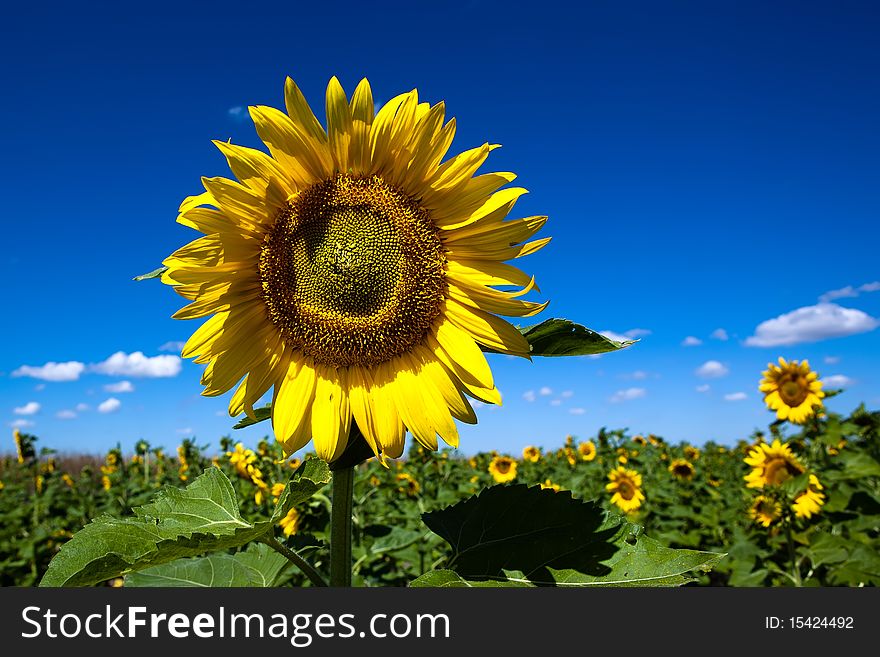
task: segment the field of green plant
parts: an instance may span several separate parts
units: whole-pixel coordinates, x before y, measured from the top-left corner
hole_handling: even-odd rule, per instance
[[[521,514],[542,513],[534,501],[595,500],[597,505],[582,505],[585,525],[601,510],[603,527],[622,515],[627,532],[651,539],[650,546],[724,553],[705,573],[697,567],[687,575],[693,584],[724,586],[863,586],[880,584],[880,413],[859,408],[848,417],[826,413],[782,434],[781,422],[732,446],[675,444],[659,436],[602,430],[595,436],[561,436],[553,449],[528,448],[520,454],[481,453],[469,458],[451,450],[431,454],[414,443],[404,458],[385,467],[373,458],[355,469],[353,513],[353,584],[367,586],[407,586],[425,573],[451,573],[462,563],[464,550],[443,528],[449,517],[431,513],[455,505],[459,515],[475,510],[474,499],[490,504],[493,491],[508,488],[507,505],[522,499]],[[220,470],[231,483],[243,519],[256,525],[268,516],[274,524],[275,552],[262,543],[236,555],[236,546],[214,550],[211,584],[310,585],[302,571],[279,556],[278,546],[304,554],[319,572],[327,567],[331,498],[317,488],[281,514],[272,512],[294,471],[304,472],[299,459],[283,460],[280,448],[267,439],[249,447],[224,437],[218,445],[200,445],[187,441],[167,451],[144,442],[99,456],[62,456],[41,445],[34,435],[16,434],[16,450],[0,461],[0,585],[38,585],[52,559],[73,534],[99,516],[125,517],[152,500],[162,488],[191,485],[202,473]],[[206,560],[190,559],[109,579],[103,584],[132,586],[200,584]],[[261,565],[241,576],[241,564],[253,558]],[[518,577],[503,568],[505,583],[513,585]],[[528,584],[561,583],[559,577],[546,583],[532,574]],[[488,572],[474,581],[499,579]]]

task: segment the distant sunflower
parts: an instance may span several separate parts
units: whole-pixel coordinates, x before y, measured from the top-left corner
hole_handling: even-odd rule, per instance
[[[644,446],[648,444],[648,441],[643,436],[639,435],[636,435],[632,437],[632,441],[636,444]]]
[[[295,509],[291,508],[285,516],[285,517],[280,520],[279,523],[285,536],[289,536],[294,534],[298,531],[300,524],[300,515]]]
[[[593,441],[586,441],[588,442],[583,442],[578,445],[578,453],[582,461],[591,461],[595,459],[597,452],[596,447]]]
[[[775,439],[772,444],[761,443],[754,447],[743,461],[748,465],[752,466],[751,472],[744,477],[748,488],[762,488],[766,486],[775,486],[780,484],[791,477],[802,474],[805,470],[791,450],[788,444],[781,444],[780,439]]]
[[[694,467],[687,459],[674,459],[668,467],[668,471],[675,477],[682,480],[690,480],[694,477],[696,472]]]
[[[825,502],[825,498],[824,494],[820,492],[824,489],[815,474],[809,474],[809,482],[807,490],[796,497],[792,505],[792,509],[795,513],[796,517],[809,519],[813,515],[819,513],[821,507]]]
[[[750,517],[756,522],[764,527],[768,527],[781,517],[781,505],[776,501],[763,495],[760,495],[755,498],[749,512]]]
[[[268,153],[215,140],[238,181],[219,177],[201,179],[206,192],[184,199],[177,222],[206,234],[165,258],[162,280],[191,302],[173,315],[180,319],[210,317],[187,341],[181,354],[207,366],[202,378],[205,396],[218,396],[238,385],[229,405],[230,415],[254,414],[253,405],[273,387],[272,419],[275,436],[288,455],[312,441],[318,456],[329,462],[341,457],[354,421],[377,458],[401,456],[407,429],[428,450],[438,450],[438,436],[453,447],[460,441],[454,419],[473,424],[477,418],[465,395],[496,405],[502,401],[481,348],[529,358],[530,346],[519,331],[496,315],[527,317],[542,311],[546,305],[517,298],[535,289],[535,280],[503,261],[535,253],[550,239],[529,240],[547,221],[543,216],[503,221],[525,188],[501,188],[516,178],[511,172],[474,175],[497,145],[487,143],[443,161],[457,128],[454,119],[444,124],[445,104],[420,103],[416,90],[394,97],[376,112],[370,85],[363,79],[349,100],[335,76],[326,90],[327,128],[319,123],[298,87],[288,77],[285,88],[286,113],[263,105],[248,109]]]
[[[821,399],[825,396],[817,373],[811,370],[807,360],[786,362],[785,358],[779,357],[779,366],[769,363],[767,370],[763,372],[763,378],[758,388],[765,395],[764,400],[769,409],[776,411],[778,420],[787,420],[793,423],[802,424],[823,406]]]
[[[402,471],[395,476],[398,482],[398,490],[408,496],[412,497],[417,495],[420,490],[420,485],[416,479],[411,475]]]
[[[606,490],[612,493],[611,502],[619,507],[625,514],[638,509],[645,497],[641,489],[642,483],[642,476],[634,470],[629,470],[620,466],[616,469],[611,471],[608,476],[610,482],[606,486]]]
[[[561,489],[561,486],[559,484],[553,483],[548,477],[544,482],[540,484],[541,489],[551,489],[558,493]]]
[[[700,456],[700,452],[699,448],[690,445],[686,445],[683,450],[684,456],[691,461],[697,460]]]
[[[538,447],[532,446],[528,446],[523,449],[523,461],[535,462],[539,461],[541,457],[541,451]]]
[[[488,470],[496,483],[506,483],[515,479],[517,475],[517,464],[514,459],[504,456],[495,456],[488,466]]]

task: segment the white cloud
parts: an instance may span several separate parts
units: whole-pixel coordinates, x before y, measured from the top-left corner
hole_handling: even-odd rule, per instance
[[[584,408],[577,407],[569,409],[569,413],[573,415],[582,415],[586,413],[586,411]]]
[[[681,343],[682,346],[697,346],[702,345],[702,340],[694,336],[687,336]]]
[[[643,380],[647,379],[651,375],[647,372],[642,370],[637,370],[630,373],[625,373],[621,374],[618,378],[624,379],[639,380]]]
[[[178,356],[170,355],[163,355],[148,357],[139,351],[130,354],[120,351],[112,355],[103,362],[91,365],[90,371],[113,376],[124,376],[153,378],[174,377],[181,371],[181,360]]]
[[[90,408],[87,404],[83,403],[78,403],[74,409],[78,412],[82,412],[90,410]]]
[[[836,364],[840,362],[840,357],[834,356],[827,356],[822,360],[827,364]]]
[[[53,382],[68,381],[73,381],[78,380],[80,376],[86,368],[84,363],[76,361],[71,361],[60,363],[52,361],[40,366],[35,366],[23,365],[12,372],[11,376],[16,377],[21,377],[25,376]]]
[[[18,415],[33,415],[40,411],[41,405],[37,402],[32,401],[27,403],[23,406],[14,408],[14,413]]]
[[[522,394],[523,399],[528,402],[534,402],[536,398],[536,394],[533,390],[529,390]]]
[[[819,298],[820,303],[827,303],[840,298],[853,298],[858,297],[858,292],[851,286],[845,286],[847,287],[829,291],[821,295]]]
[[[739,401],[747,399],[747,394],[743,392],[735,392],[733,393],[725,394],[723,398],[727,401]]]
[[[599,332],[600,334],[611,340],[618,342],[625,342],[631,340],[627,335],[618,333],[610,330],[604,330]]]
[[[555,399],[550,401],[550,405],[553,406],[559,406],[562,404],[562,400],[560,399]]]
[[[639,328],[635,328],[629,330],[624,333],[624,335],[631,339],[635,339],[649,335],[653,332],[647,329]]]
[[[710,337],[717,340],[724,341],[728,341],[729,337],[725,329],[721,328],[718,328],[711,333]]]
[[[844,375],[832,375],[822,379],[825,388],[842,388],[851,386],[856,382],[852,379]]]
[[[121,402],[117,399],[112,397],[99,404],[97,408],[98,412],[104,414],[111,413],[117,410],[121,407]]]
[[[709,391],[710,389],[710,385],[708,384],[703,384],[696,387],[695,390],[700,393],[705,393]]]
[[[165,343],[158,348],[159,351],[180,353],[185,345],[185,342],[179,341],[170,341]]]
[[[46,385],[44,384],[38,384],[34,386],[34,390],[37,391],[43,391],[46,387]]]
[[[547,386],[543,386],[539,391],[540,396],[548,396],[552,394],[553,390]]]
[[[235,121],[245,121],[249,116],[249,114],[245,107],[241,106],[233,106],[228,109],[227,113],[230,118]]]
[[[133,385],[130,381],[126,380],[122,380],[117,383],[108,384],[104,386],[104,390],[108,392],[115,393],[129,393],[134,391],[135,389]]]
[[[35,422],[22,418],[15,420],[8,425],[15,428],[23,428],[30,427],[34,426]]]
[[[867,283],[862,285],[857,289],[861,292],[873,292],[880,291],[880,281],[873,281],[875,282]]]
[[[574,393],[574,391],[570,390],[566,390],[562,392],[560,396],[563,398],[569,398],[573,397]]]
[[[729,369],[725,365],[718,361],[714,360],[709,360],[694,371],[696,375],[702,378],[717,378],[725,376],[729,373]]]
[[[68,420],[77,418],[77,414],[72,410],[66,409],[58,412],[56,415],[57,419]]]
[[[176,433],[178,434],[185,435],[192,435],[193,431],[191,427],[186,427],[184,428],[180,428],[176,429]]]
[[[641,398],[645,396],[647,391],[643,388],[633,387],[615,392],[610,399],[611,402],[616,403]]]
[[[763,322],[755,330],[755,334],[744,341],[747,346],[769,347],[814,342],[831,338],[847,336],[870,331],[880,326],[880,321],[857,309],[846,308],[830,303],[821,303],[814,306],[803,307]]]

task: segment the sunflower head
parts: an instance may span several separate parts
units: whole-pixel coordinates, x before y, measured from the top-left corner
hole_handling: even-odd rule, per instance
[[[586,441],[578,444],[578,453],[582,461],[591,461],[595,459],[597,454],[596,446],[593,441]]]
[[[700,456],[700,452],[699,448],[690,445],[686,445],[683,450],[683,453],[686,459],[693,461],[698,460]]]
[[[788,443],[782,444],[777,438],[772,444],[760,443],[751,450],[743,462],[752,467],[751,472],[744,477],[748,488],[762,488],[766,486],[777,486],[792,477],[802,474],[806,470],[792,452]]]
[[[396,479],[398,483],[398,490],[408,496],[411,497],[417,496],[420,490],[420,485],[416,479],[411,475],[405,472],[401,472],[396,475]]]
[[[288,455],[313,441],[317,455],[331,463],[344,453],[353,422],[376,457],[400,457],[407,430],[429,451],[438,449],[438,437],[455,448],[459,443],[455,421],[477,422],[468,396],[490,404],[502,401],[480,347],[529,358],[530,347],[520,332],[499,316],[534,316],[547,305],[519,298],[534,288],[534,279],[503,261],[534,253],[550,240],[532,239],[547,217],[504,220],[525,189],[505,186],[516,178],[507,172],[475,175],[495,146],[488,143],[447,158],[457,124],[445,120],[445,105],[420,102],[416,90],[394,97],[376,112],[369,83],[363,79],[349,100],[335,77],[326,89],[326,127],[319,122],[294,81],[286,80],[284,112],[264,106],[250,107],[250,115],[268,152],[216,141],[236,179],[203,178],[204,192],[183,200],[178,221],[205,234],[167,257],[162,279],[191,303],[173,315],[181,319],[208,318],[186,343],[181,354],[207,366],[202,379],[205,395],[218,396],[237,386],[229,405],[230,414],[254,416],[253,405],[271,388],[273,431]]]
[[[668,471],[675,477],[681,480],[690,481],[696,473],[695,469],[692,463],[685,459],[674,459],[668,467]]]
[[[822,390],[822,383],[816,372],[811,370],[807,360],[786,362],[784,358],[780,357],[778,366],[770,362],[759,385],[759,389],[764,395],[764,401],[769,409],[776,411],[778,420],[787,420],[793,423],[801,424],[823,407],[822,398],[826,395]]]
[[[823,487],[817,477],[812,472],[809,476],[809,481],[807,489],[796,497],[792,504],[792,508],[797,518],[802,518],[809,519],[815,514],[819,513],[821,507],[825,502],[825,497],[822,491]]]
[[[780,518],[782,509],[780,503],[769,497],[762,495],[758,495],[754,500],[749,510],[749,516],[757,523],[765,527],[768,527]]]
[[[534,463],[539,461],[541,457],[541,451],[538,447],[532,446],[528,446],[523,449],[523,460],[528,461]]]
[[[636,435],[632,437],[632,441],[636,444],[644,446],[648,444],[648,442],[646,438],[641,435]]]
[[[611,503],[617,505],[625,514],[637,510],[645,499],[642,489],[642,476],[637,472],[620,466],[608,474],[609,482],[606,486],[606,490],[612,493]]]
[[[496,483],[506,483],[514,480],[517,475],[517,464],[515,460],[506,456],[497,456],[493,458],[488,467],[488,471],[492,476]]]

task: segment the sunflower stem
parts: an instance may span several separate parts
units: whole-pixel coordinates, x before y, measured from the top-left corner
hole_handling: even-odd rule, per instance
[[[352,520],[353,498],[354,466],[333,470],[332,488],[330,544],[330,586],[339,587],[350,587],[352,580]]]
[[[786,522],[786,530],[788,547],[791,564],[793,579],[796,587],[802,587],[802,582],[800,572],[800,568],[796,558],[796,552],[792,534],[791,521]]]
[[[268,534],[258,540],[277,552],[286,558],[295,565],[306,575],[313,585],[320,587],[326,587],[327,583],[318,571],[299,554],[283,545],[272,534]]]

